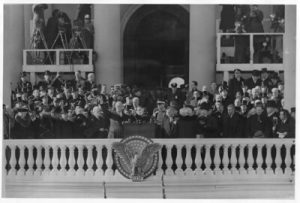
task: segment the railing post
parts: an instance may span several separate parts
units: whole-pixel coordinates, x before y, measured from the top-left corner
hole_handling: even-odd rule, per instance
[[[285,145],[286,151],[285,161],[286,167],[284,171],[285,174],[290,175],[292,174],[291,163],[292,165],[291,152],[291,146],[293,145],[289,144],[287,144]]]
[[[194,174],[192,168],[193,160],[192,162],[191,151],[193,146],[191,144],[187,144],[186,146],[185,144],[186,152],[186,156],[185,163],[187,168],[186,169],[184,172],[185,175],[192,175]]]
[[[249,35],[250,39],[250,64],[253,64],[254,63],[253,59],[254,51],[254,36],[252,35],[255,35],[250,33]]]
[[[276,150],[275,165],[276,163],[275,174],[278,175],[282,175],[283,173],[283,171],[281,167],[282,161],[281,154],[281,150],[282,144],[280,143],[278,144],[276,144]]]
[[[15,153],[16,149],[16,145],[10,145],[11,152],[11,156],[9,161],[10,169],[8,173],[8,175],[16,175],[16,167],[15,169],[16,165],[17,161],[16,162],[16,157]]]
[[[254,146],[253,144],[249,144],[248,147],[248,174],[255,174],[255,171],[253,167],[254,163],[253,150]]]
[[[211,169],[211,163],[212,163],[210,151],[211,146],[210,144],[206,144],[205,147],[205,160],[204,158],[205,168],[204,173],[207,175],[212,175],[213,173],[213,171]]]
[[[89,145],[87,146],[88,150],[87,159],[86,163],[88,168],[87,169],[86,174],[91,176],[94,175],[94,171],[92,167],[93,167],[93,156],[92,152],[93,148],[93,145]]]
[[[76,172],[75,169],[75,165],[76,163],[74,153],[75,147],[76,146],[73,145],[69,146],[69,160],[68,158],[69,169],[67,173],[67,175],[72,176],[74,176]]]
[[[266,160],[265,158],[266,166],[265,173],[266,175],[273,174],[274,174],[271,165],[272,167],[272,158],[271,154],[273,145],[270,145],[266,144]]]
[[[102,145],[96,145],[97,156],[96,159],[96,164],[97,168],[95,172],[95,175],[99,176],[103,176],[104,173],[103,172],[102,166],[103,166],[102,148]]]
[[[202,165],[202,160],[201,155],[202,145],[198,144],[196,146],[196,152],[195,161],[196,167],[195,174],[198,175],[202,175],[203,173],[203,171],[201,167]]]
[[[239,172],[237,169],[237,162],[238,162],[236,154],[236,148],[239,146],[235,145],[231,145],[231,155],[230,162],[232,166],[231,170],[232,174],[236,175],[240,173]]]
[[[214,174],[217,175],[221,175],[222,173],[222,172],[220,168],[221,161],[220,154],[220,147],[222,147],[218,144],[215,144],[214,147],[215,148],[214,161],[215,166],[214,170]]]
[[[239,162],[240,166],[239,170],[240,174],[247,174],[247,170],[245,168],[246,159],[245,156],[245,150],[246,146],[245,144],[241,144],[240,146],[239,144]]]
[[[28,170],[26,172],[26,176],[32,176],[34,173],[33,167],[34,163],[33,150],[34,146],[33,148],[33,145],[30,145],[26,148],[28,148],[28,161],[27,159]]]
[[[23,65],[27,65],[27,50],[24,49],[23,52]]]
[[[37,152],[36,163],[37,168],[34,172],[34,175],[40,176],[42,172],[42,146],[40,145],[39,144],[36,148]]]
[[[67,171],[66,170],[66,166],[67,162],[66,157],[66,147],[65,145],[61,145],[60,148],[61,152],[60,163],[59,161],[60,165],[61,168],[59,172],[61,174],[59,175],[66,176]]]
[[[183,145],[181,144],[176,144],[177,153],[176,160],[177,169],[175,170],[175,174],[178,175],[183,175],[182,165],[183,163],[182,151]],[[170,155],[171,157],[171,152]]]
[[[225,143],[223,146],[224,155],[223,156],[223,171],[224,175],[229,175],[230,173],[230,171],[228,167],[229,165],[228,149],[228,147]]]
[[[92,51],[94,50],[89,50],[89,65],[92,65],[93,58]]]
[[[84,168],[83,170],[84,162],[83,152],[84,146],[82,145],[78,145],[78,158],[77,160],[78,170],[76,171],[76,175],[83,176],[84,174]]]
[[[59,164],[58,155],[58,147],[56,144],[53,148],[52,146],[53,152],[53,154],[51,162],[52,164],[53,169],[51,170],[50,174],[53,175],[57,175],[58,173],[58,162]]]
[[[105,176],[107,177],[115,175],[114,174],[114,172],[112,168],[113,164],[112,149],[111,145],[110,144],[108,147],[107,145],[107,155],[106,162],[107,168],[105,172]]]
[[[163,175],[164,172],[162,168],[163,163],[162,154],[162,148],[163,148],[162,146],[158,153],[159,157],[158,156],[159,161],[158,159],[158,164],[156,172],[156,176],[160,176],[159,177]]]
[[[257,174],[263,174],[263,171],[264,173],[262,166],[263,168],[263,162],[262,151],[263,145],[261,144],[257,144],[257,152],[258,150],[257,158],[257,162],[256,160],[257,164],[257,171],[256,169]]]
[[[56,56],[56,64],[55,62],[56,65],[60,65],[60,50],[55,50]]]
[[[42,175],[49,175],[50,171],[50,162],[51,164],[50,159],[50,147],[51,146],[47,145],[45,147],[44,145],[45,152],[45,156],[43,161],[45,168],[42,172]]]
[[[24,176],[25,174],[25,162],[26,164],[25,157],[25,146],[23,145],[19,145],[20,153],[19,159],[18,161],[20,168],[17,172],[17,175]]]
[[[167,151],[166,156],[166,163],[167,167],[166,171],[166,175],[172,175],[170,176],[174,175],[174,172],[171,167],[172,167],[173,162],[172,159],[172,149],[173,145],[171,144],[167,145],[166,146]],[[179,167],[178,164],[177,167]],[[176,163],[177,165],[177,162]]]

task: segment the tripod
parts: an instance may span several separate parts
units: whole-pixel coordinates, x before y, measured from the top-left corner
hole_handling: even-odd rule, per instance
[[[44,47],[44,48],[48,50],[48,48],[45,37],[41,29],[40,28],[36,28],[33,33],[33,35],[31,39],[30,48],[31,49],[39,49],[40,42],[41,43],[42,43]],[[46,59],[38,59],[42,57],[40,57],[40,53],[39,53],[34,56],[33,57],[32,55],[34,64],[37,62],[44,64],[44,62],[50,55],[49,51],[47,51],[47,55]],[[51,57],[50,58],[50,63],[53,64]],[[33,56],[33,53],[32,54]]]
[[[51,47],[52,50],[60,38],[60,40],[64,49],[68,49],[68,44],[66,34],[64,30],[59,30],[59,31]],[[70,63],[70,57],[67,53],[67,58],[69,65]]]
[[[82,36],[81,30],[77,30],[75,31],[74,31],[73,35],[70,41],[70,49],[81,49],[79,48],[83,47],[83,49],[87,49],[87,46],[85,41],[83,37]],[[73,54],[73,51],[72,50],[70,56],[74,55]]]

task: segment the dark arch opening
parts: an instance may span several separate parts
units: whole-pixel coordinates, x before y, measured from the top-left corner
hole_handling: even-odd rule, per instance
[[[170,79],[174,77],[181,77],[188,81],[189,69],[189,13],[186,9],[179,5],[144,5],[137,10],[130,18],[124,30],[123,56],[124,62],[124,83],[131,85],[135,84],[139,86],[151,88],[156,87],[166,87]]]

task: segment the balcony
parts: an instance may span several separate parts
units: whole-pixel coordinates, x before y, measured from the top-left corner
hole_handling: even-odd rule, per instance
[[[284,71],[284,55],[283,50],[284,44],[284,33],[217,33],[217,40],[216,44],[217,54],[216,71],[223,73],[223,80],[228,81],[230,72],[237,68],[243,71],[249,72],[255,69],[262,70],[260,69],[268,67],[268,70],[277,72]]]
[[[115,198],[119,197],[152,198],[288,198],[294,198],[294,174],[295,164],[294,160],[295,148],[294,139],[153,139],[154,142],[162,144],[163,148],[159,151],[159,163],[155,174],[142,182],[133,182],[120,175],[114,164],[111,143],[119,140],[113,139],[81,140],[68,139],[70,140],[4,140],[3,150],[4,154],[3,163],[3,197],[80,197]]]
[[[63,73],[73,72],[79,70],[85,75],[86,72],[94,72],[93,59],[93,49],[24,49],[23,52],[23,72],[30,72],[30,81],[35,84],[36,78],[36,74],[49,70],[51,72],[65,72]]]

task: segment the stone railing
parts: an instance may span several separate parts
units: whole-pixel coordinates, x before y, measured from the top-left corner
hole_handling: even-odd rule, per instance
[[[217,184],[227,182],[248,184],[261,181],[270,182],[278,184],[283,183],[291,183],[294,179],[294,165],[295,146],[293,139],[153,139],[153,141],[164,145],[159,154],[159,163],[155,174],[144,181],[145,183],[157,180],[156,181],[165,185],[175,185],[181,182],[208,184],[212,183]],[[3,154],[4,178],[8,185],[13,185],[17,182],[23,183],[35,181],[39,183],[47,181],[54,183],[70,182],[111,183],[130,183],[131,181],[120,175],[115,166],[113,159],[113,152],[111,146],[112,142],[120,141],[115,139],[79,140],[73,140],[4,140]]]

